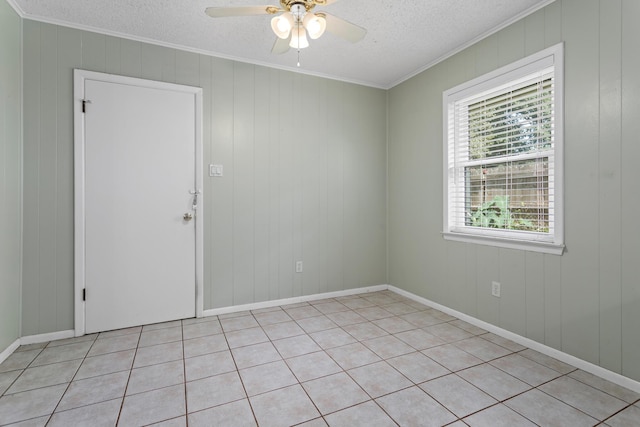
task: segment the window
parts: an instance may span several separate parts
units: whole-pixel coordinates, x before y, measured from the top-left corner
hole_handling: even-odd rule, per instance
[[[559,254],[563,253],[562,166],[562,108],[563,50],[560,44],[444,92],[445,183],[444,194],[444,238],[448,239]]]

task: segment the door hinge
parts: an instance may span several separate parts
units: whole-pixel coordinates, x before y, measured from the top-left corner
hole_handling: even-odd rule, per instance
[[[85,301],[86,301],[86,288],[83,288],[82,293],[82,300]]]
[[[82,102],[82,113],[86,113],[86,104],[91,104],[91,102],[92,101],[83,99]]]

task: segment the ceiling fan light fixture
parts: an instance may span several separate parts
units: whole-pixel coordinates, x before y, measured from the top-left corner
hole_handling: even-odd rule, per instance
[[[309,43],[306,36],[306,32],[305,28],[301,25],[296,25],[292,30],[291,40],[289,46],[295,49],[301,49],[309,47]]]
[[[323,35],[326,29],[326,20],[324,17],[318,16],[312,13],[307,13],[304,19],[303,24],[307,31],[310,38],[314,40],[317,39]]]
[[[271,15],[270,25],[277,38],[271,50],[272,54],[282,54],[293,48],[298,51],[298,67],[300,56],[300,50],[309,47],[309,38],[313,40],[320,38],[326,30],[353,43],[360,41],[366,34],[366,29],[335,16],[321,11],[314,12],[315,6],[327,6],[338,0],[279,0],[279,6],[249,6],[227,7],[207,7],[204,12],[212,18],[220,18],[236,16]]]
[[[291,32],[293,25],[293,18],[289,12],[287,12],[275,17],[271,21],[271,25],[272,29],[276,36],[282,39],[287,39]]]

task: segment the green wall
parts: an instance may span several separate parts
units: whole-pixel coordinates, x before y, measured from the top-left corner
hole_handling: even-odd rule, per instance
[[[384,283],[388,283],[640,381],[640,284],[640,223],[636,218],[640,208],[635,159],[639,158],[640,96],[640,4],[635,0],[559,0],[388,91],[300,75],[32,21],[23,20],[24,82],[24,204],[22,336],[73,329],[72,68],[78,68],[201,86],[205,92],[204,163],[224,164],[225,178],[205,178],[206,215],[205,244],[205,309]],[[565,42],[565,229],[566,253],[560,257],[442,240],[442,91],[558,42]],[[2,43],[19,50],[19,44],[6,41],[6,21],[19,28],[19,22],[3,1]],[[491,280],[502,282],[502,298],[496,299],[489,294]],[[0,259],[14,256],[21,243],[17,238]],[[294,274],[294,261],[304,260],[305,273]],[[14,286],[4,286],[0,290],[17,300]],[[7,343],[17,335],[8,332]],[[19,324],[12,314],[11,325]]]
[[[202,87],[204,91],[204,164],[223,164],[223,178],[205,177],[205,255],[204,308],[209,309],[386,283],[386,91],[266,68],[24,19],[24,236],[22,336],[73,329],[73,162],[72,69],[77,68]],[[296,260],[304,260],[304,273],[294,273]]]
[[[640,223],[637,218],[640,207],[636,158],[640,156],[637,134],[640,130],[640,26],[640,3],[636,0],[558,0],[389,91],[389,282],[401,288],[634,379],[640,381],[640,280]],[[566,253],[558,256],[447,241],[442,239],[443,168],[442,91],[559,42],[565,42],[565,231]],[[493,279],[502,283],[502,298],[491,297],[490,286]]]
[[[21,91],[22,87],[21,66],[21,19],[7,3],[3,1],[0,4],[0,352],[13,343],[20,335],[20,269],[21,247],[21,176],[22,172],[21,125]]]

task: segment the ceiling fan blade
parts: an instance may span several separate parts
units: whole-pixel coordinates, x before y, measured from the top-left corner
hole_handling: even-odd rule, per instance
[[[355,43],[363,39],[367,32],[367,30],[361,27],[333,15],[322,12],[315,15],[324,16],[326,20],[326,30],[353,43]]]
[[[205,9],[205,13],[211,17],[216,18],[220,17],[243,16],[274,14],[282,11],[279,7],[273,6],[247,6],[243,7],[209,7]]]
[[[286,53],[289,49],[290,48],[289,44],[291,39],[291,35],[286,39],[282,39],[278,37],[277,36],[271,52],[274,54],[281,54]]]

